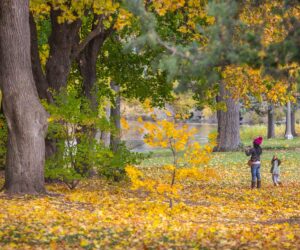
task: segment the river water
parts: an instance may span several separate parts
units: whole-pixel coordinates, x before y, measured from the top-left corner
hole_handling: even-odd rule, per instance
[[[135,152],[144,152],[153,151],[156,149],[154,148],[149,146],[143,142],[143,134],[142,134],[138,131],[139,125],[139,123],[134,121],[130,121],[129,126],[130,129],[125,132],[123,132],[122,136],[122,140],[124,140],[129,149],[130,149]],[[208,135],[212,132],[216,131],[217,129],[217,125],[211,124],[189,123],[183,123],[188,125],[191,129],[196,128],[198,132],[197,133],[194,141],[198,141],[202,144],[206,143],[208,140]]]

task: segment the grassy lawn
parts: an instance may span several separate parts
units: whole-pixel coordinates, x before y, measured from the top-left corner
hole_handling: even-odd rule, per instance
[[[300,148],[300,137],[296,137],[295,139],[289,140],[282,138],[269,139],[265,139],[263,143],[263,148],[268,150],[277,149],[289,149]],[[252,140],[247,139],[242,141],[245,146],[252,145]]]
[[[297,137],[292,140],[287,140],[283,138],[265,139],[262,146],[263,150],[262,160],[269,162],[274,154],[276,154],[281,158],[288,161],[296,161],[300,160],[300,137]],[[143,162],[141,166],[157,166],[171,163],[172,159],[172,155],[170,150],[164,149],[157,149],[152,152],[151,157]],[[214,153],[215,156],[213,162],[221,156],[224,162],[242,163],[246,164],[247,158],[242,149],[240,152]],[[243,147],[247,147],[252,145],[252,140],[248,138],[242,138]]]

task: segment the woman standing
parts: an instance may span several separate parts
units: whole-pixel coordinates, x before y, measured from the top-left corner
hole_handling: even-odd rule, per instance
[[[261,186],[261,181],[260,168],[261,164],[260,160],[260,156],[262,153],[262,149],[260,145],[262,144],[263,138],[261,137],[259,137],[254,140],[253,141],[253,148],[251,148],[245,151],[246,155],[249,156],[251,155],[250,162],[249,160],[249,164],[251,167],[251,172],[252,178],[251,187],[252,189],[255,188],[256,184],[256,180],[257,182],[257,188],[260,188]]]

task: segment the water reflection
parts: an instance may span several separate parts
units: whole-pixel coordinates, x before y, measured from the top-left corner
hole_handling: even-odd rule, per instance
[[[124,133],[123,132],[122,138],[126,143],[126,144],[132,151],[139,152],[143,152],[152,151],[156,149],[154,148],[149,146],[143,142],[143,135],[139,133],[139,123],[135,121],[131,121],[130,123],[129,121],[129,127],[130,129]],[[195,141],[197,141],[203,144],[207,143],[208,139],[208,135],[212,132],[216,131],[217,127],[217,125],[213,124],[209,124],[189,123],[183,123],[188,125],[191,129],[195,127],[198,131],[195,137]]]

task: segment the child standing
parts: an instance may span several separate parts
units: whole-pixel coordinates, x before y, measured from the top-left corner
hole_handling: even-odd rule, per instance
[[[280,181],[280,167],[279,167],[281,163],[281,160],[275,155],[274,155],[271,162],[271,168],[270,172],[272,173],[272,178],[274,185],[275,186],[282,185]]]

